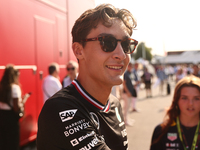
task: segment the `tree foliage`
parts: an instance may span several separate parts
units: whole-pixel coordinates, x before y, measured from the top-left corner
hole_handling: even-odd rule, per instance
[[[152,57],[151,51],[152,49],[148,47],[145,46],[145,43],[141,42],[142,43],[139,43],[136,49],[136,53],[135,51],[134,54],[133,53],[132,58],[133,56],[136,61],[138,59],[141,58],[151,61]],[[143,49],[144,47],[144,51],[143,53]]]

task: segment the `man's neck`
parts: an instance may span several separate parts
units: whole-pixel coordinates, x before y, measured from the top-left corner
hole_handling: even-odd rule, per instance
[[[77,80],[78,80],[85,90],[93,97],[97,100],[104,105],[106,105],[110,94],[111,92],[112,87],[109,88],[109,87],[104,84],[103,83],[92,80],[88,80],[80,77],[78,76]]]

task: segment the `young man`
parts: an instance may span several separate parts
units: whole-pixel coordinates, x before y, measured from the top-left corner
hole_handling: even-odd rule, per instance
[[[122,83],[122,76],[130,60],[130,54],[134,51],[137,44],[137,41],[130,38],[133,28],[137,25],[133,17],[127,9],[120,10],[109,4],[104,4],[92,9],[88,10],[81,15],[75,23],[72,30],[73,43],[72,47],[75,55],[79,63],[79,75],[69,86],[61,90],[47,101],[46,102],[39,116],[38,125],[37,146],[38,150],[86,150],[93,149],[98,150],[102,149],[107,150],[126,150],[128,146],[127,136],[121,106],[117,98],[110,94],[111,90],[114,85],[118,85]]]

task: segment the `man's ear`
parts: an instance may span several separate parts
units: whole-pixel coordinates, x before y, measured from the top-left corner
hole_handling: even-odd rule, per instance
[[[74,54],[78,60],[82,59],[83,57],[83,47],[80,43],[76,42],[75,41],[72,45],[72,47]]]

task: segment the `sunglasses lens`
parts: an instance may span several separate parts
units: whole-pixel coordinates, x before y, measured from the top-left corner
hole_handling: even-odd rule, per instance
[[[67,68],[68,71],[72,70],[72,71],[76,69],[74,67],[72,68]]]
[[[102,47],[103,51],[108,52],[110,52],[114,51],[117,45],[117,39],[111,36],[106,36],[104,37],[103,38],[101,42],[100,40],[100,43]]]
[[[121,43],[122,47],[124,51],[124,53],[128,54],[133,53],[137,44],[137,41],[133,40],[134,39],[129,38],[122,40],[123,41],[119,40],[117,40],[115,37],[111,36],[102,36],[104,37],[100,37],[99,39],[102,50],[106,52],[110,52],[114,51],[117,45],[117,42],[119,41],[121,41]]]
[[[127,54],[133,53],[134,49],[135,51],[136,44],[134,40],[127,39],[121,42],[122,48],[123,46],[124,53],[129,53]]]

